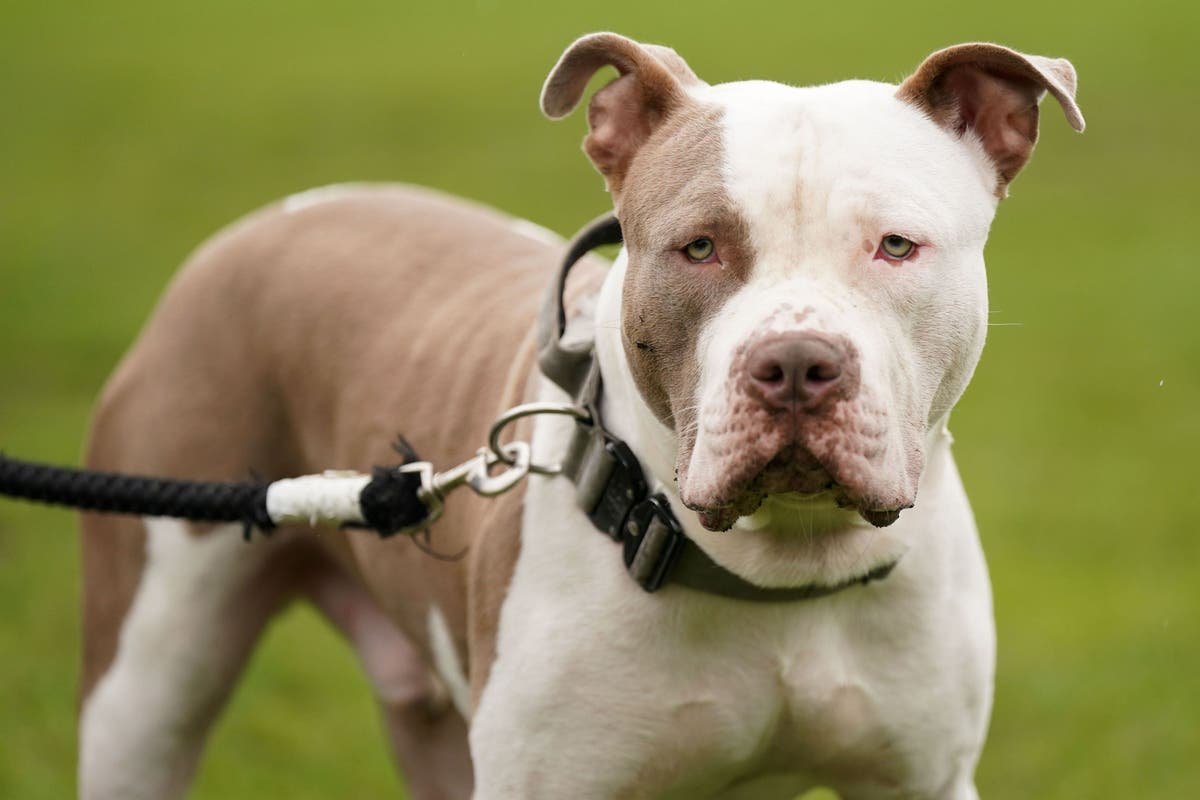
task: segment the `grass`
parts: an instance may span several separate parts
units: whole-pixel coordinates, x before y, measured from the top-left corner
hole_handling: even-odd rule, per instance
[[[1195,147],[1196,8],[1193,4],[1007,3],[1003,7],[966,5],[697,3],[656,7],[641,3],[570,4],[315,2],[168,4],[12,0],[0,14],[0,443],[8,453],[76,462],[91,401],[179,261],[205,236],[241,213],[278,196],[322,183],[360,179],[412,181],[479,198],[567,233],[606,207],[599,181],[577,150],[582,120],[550,125],[535,110],[536,89],[563,46],[582,31],[607,28],[675,45],[709,81],[764,77],[805,84],[849,77],[901,78],[928,51],[955,41],[988,39],[1031,52],[1070,56],[1079,70],[1088,134],[1073,136],[1052,104],[1044,106],[1042,144],[997,218],[988,252],[994,326],[982,365],[954,420],[959,461],[979,519],[992,569],[1000,643],[995,714],[978,781],[984,798],[1200,797],[1200,544],[1194,517],[1200,421],[1200,328],[1194,308],[1200,288],[1194,237],[1200,164]],[[296,609],[273,627],[213,738],[195,798],[387,796],[398,792],[375,713],[351,656],[313,614]],[[74,792],[74,699],[78,646],[78,555],[70,514],[0,502],[0,797],[61,798]]]

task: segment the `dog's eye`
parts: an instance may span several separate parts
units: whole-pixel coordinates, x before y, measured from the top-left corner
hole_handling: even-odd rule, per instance
[[[709,261],[713,256],[715,252],[715,246],[712,240],[707,238],[699,238],[686,245],[684,252],[687,257],[693,262],[698,263]]]
[[[914,242],[902,236],[895,234],[889,234],[882,239],[880,246],[882,253],[889,258],[897,260],[903,260],[907,258],[912,254],[916,247]]]

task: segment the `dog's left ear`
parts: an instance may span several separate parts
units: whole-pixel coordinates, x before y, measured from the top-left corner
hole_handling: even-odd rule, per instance
[[[642,44],[617,34],[608,32],[585,35],[568,47],[548,76],[541,93],[541,108],[548,118],[558,119],[567,115],[578,105],[589,81],[597,71],[607,66],[616,67],[619,77],[596,92],[588,106],[589,132],[582,148],[604,178],[616,201],[629,166],[638,150],[667,117],[687,102],[686,87],[702,83],[686,63],[675,51],[663,46]]]
[[[974,43],[954,46],[933,53],[899,87],[897,97],[922,109],[937,123],[957,136],[969,129],[975,133],[996,166],[998,174],[997,194],[1005,196],[1008,185],[1030,158],[1038,136],[1038,105],[1047,90],[1058,102],[1075,131],[1084,131],[1084,118],[1075,101],[1076,73],[1070,61],[1022,54],[1008,48],[988,43]]]

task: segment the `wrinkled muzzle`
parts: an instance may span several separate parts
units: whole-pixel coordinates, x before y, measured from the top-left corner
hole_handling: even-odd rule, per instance
[[[765,331],[747,338],[735,349],[717,390],[710,391],[698,410],[693,447],[681,447],[678,469],[681,498],[709,530],[727,530],[741,517],[753,513],[768,495],[824,496],[839,506],[855,508],[870,524],[881,527],[894,523],[903,509],[912,507],[924,458],[920,429],[888,406],[890,398],[873,386],[886,380],[867,381],[859,350],[849,338],[809,329],[767,326]]]

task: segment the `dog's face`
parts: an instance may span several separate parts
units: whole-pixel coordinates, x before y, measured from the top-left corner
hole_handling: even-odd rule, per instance
[[[1075,77],[1069,62],[1026,56],[992,45],[966,45],[934,53],[901,87],[861,81],[799,89],[762,81],[706,86],[673,51],[599,33],[572,44],[547,81],[542,106],[553,117],[571,111],[593,72],[610,63],[622,74],[591,99],[585,151],[606,178],[624,231],[628,258],[622,297],[621,336],[630,371],[646,404],[677,437],[676,475],[681,499],[710,531],[727,529],[771,496],[851,507],[874,526],[886,526],[915,501],[928,431],[943,420],[965,388],[983,347],[988,312],[982,251],[996,205],[1036,142],[1038,101],[1047,89],[1057,98],[1077,130],[1084,124],[1073,100]]]

